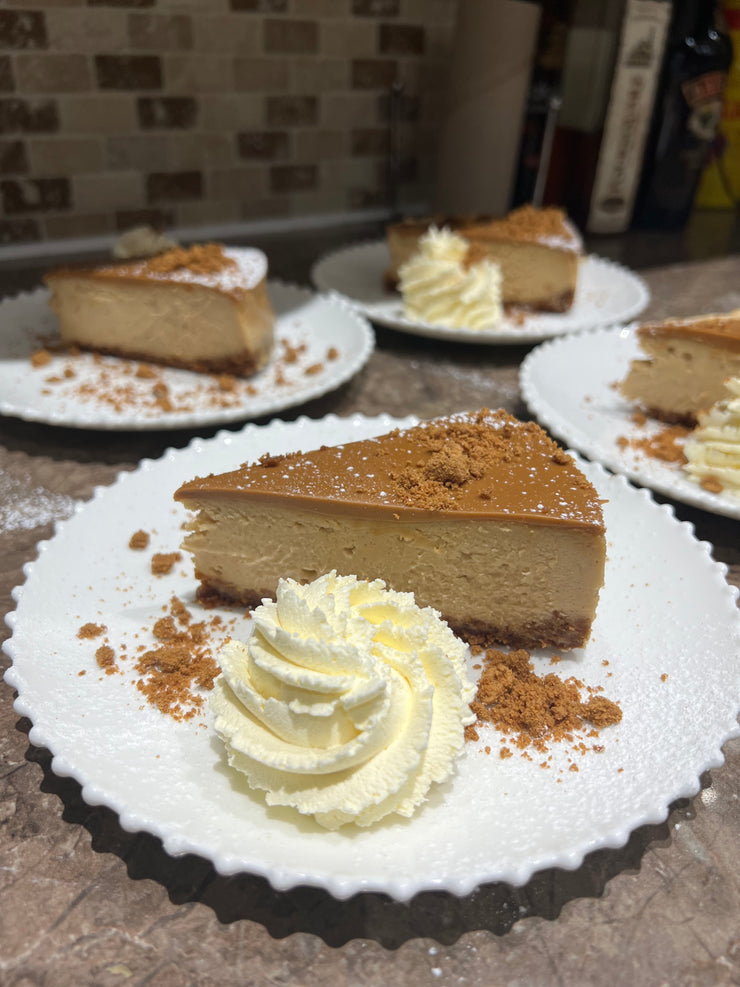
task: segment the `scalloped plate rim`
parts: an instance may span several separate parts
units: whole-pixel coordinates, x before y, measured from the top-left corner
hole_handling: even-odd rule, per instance
[[[731,708],[728,701],[728,712],[715,725],[713,739],[707,742],[700,767],[686,767],[675,791],[650,810],[640,809],[607,833],[601,833],[566,851],[545,853],[523,865],[501,870],[492,866],[488,873],[435,879],[403,878],[391,879],[340,873],[317,877],[308,870],[300,873],[253,859],[247,868],[232,854],[209,855],[198,842],[173,836],[157,823],[117,805],[118,799],[85,779],[63,754],[54,754],[54,739],[49,736],[48,727],[33,725],[29,739],[36,745],[48,747],[52,754],[52,768],[58,774],[74,778],[82,786],[84,798],[92,804],[107,805],[118,813],[124,830],[150,832],[161,839],[166,850],[176,856],[192,852],[211,861],[218,872],[227,875],[246,871],[265,877],[280,891],[305,883],[324,888],[340,900],[362,892],[385,892],[402,901],[426,890],[446,890],[453,894],[463,895],[490,881],[504,881],[516,885],[524,884],[536,872],[547,867],[577,868],[588,853],[601,847],[622,847],[637,826],[666,819],[672,801],[695,794],[699,790],[701,773],[724,763],[723,744],[740,733],[736,717],[739,703]],[[140,471],[148,471],[164,461],[180,458],[193,450],[218,442],[233,444],[245,433],[266,435],[271,432],[297,431],[326,423],[342,429],[370,425],[375,429],[407,426],[419,420],[412,416],[401,419],[385,414],[370,417],[357,413],[346,418],[330,415],[322,419],[309,419],[303,416],[291,424],[276,420],[264,426],[249,424],[239,433],[224,431],[210,439],[195,439],[184,449],[168,449],[158,460],[146,459],[133,471],[122,471],[112,485],[96,487],[92,500],[103,498],[119,485],[133,482]],[[632,487],[624,477],[610,475],[598,464],[584,464],[585,468],[601,478],[635,494],[645,503],[665,516],[682,538],[694,543],[694,551],[700,551],[729,602],[737,600],[738,590],[725,582],[726,567],[712,559],[710,543],[697,541],[691,523],[677,520],[671,505],[657,505],[647,490]],[[33,719],[33,710],[21,691],[26,683],[15,662],[16,617],[29,581],[33,579],[36,566],[51,542],[84,511],[87,504],[80,504],[72,517],[57,523],[53,537],[40,543],[38,560],[29,562],[24,567],[25,581],[11,592],[17,607],[5,617],[12,634],[4,646],[14,663],[6,670],[5,681],[20,692],[14,704],[16,711]],[[736,636],[740,637],[740,616],[735,625]]]

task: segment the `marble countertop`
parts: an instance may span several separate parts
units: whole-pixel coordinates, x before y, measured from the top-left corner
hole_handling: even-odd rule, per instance
[[[621,849],[593,851],[576,871],[540,871],[522,888],[490,884],[463,898],[428,891],[403,904],[378,894],[363,894],[343,903],[312,887],[277,893],[261,877],[220,877],[205,860],[192,856],[173,860],[152,835],[123,831],[114,812],[84,803],[78,783],[53,774],[50,752],[29,742],[30,723],[13,711],[13,690],[0,682],[0,982],[11,987],[145,984],[149,987],[259,985],[469,985],[707,985],[740,983],[740,739],[725,744],[725,765],[702,777],[698,795],[673,803],[665,823],[638,828]],[[23,565],[35,557],[37,541],[51,537],[55,523],[123,469],[191,441],[193,432],[100,433],[53,427],[7,418],[0,420],[0,599],[4,614],[13,609],[11,590],[23,581]],[[281,416],[287,419],[351,413],[431,416],[480,406],[501,407],[527,418],[518,387],[518,369],[528,347],[485,347],[428,340],[378,328],[376,348],[364,370],[339,390]],[[740,305],[740,255],[649,266],[650,247],[632,258],[619,246],[616,259],[640,268],[653,294],[648,316],[680,315]],[[740,586],[739,522],[675,503],[676,516],[694,525],[697,537],[712,543],[714,557],[728,566],[728,581]],[[275,274],[305,285],[315,255],[359,234],[346,229],[329,237],[265,240]],[[40,267],[27,262],[0,269],[0,296],[37,285]],[[466,825],[476,825],[473,806]]]

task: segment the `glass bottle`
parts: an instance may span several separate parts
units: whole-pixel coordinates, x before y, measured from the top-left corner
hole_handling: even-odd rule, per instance
[[[643,169],[632,225],[637,227],[672,230],[682,229],[691,211],[696,191],[707,157],[718,131],[723,95],[733,54],[729,36],[718,28],[716,4],[710,0],[678,0],[674,9],[664,67],[656,101],[651,134],[647,143]]]

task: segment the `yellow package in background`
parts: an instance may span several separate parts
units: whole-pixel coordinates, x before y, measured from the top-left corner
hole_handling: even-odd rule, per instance
[[[722,107],[718,138],[719,144],[719,154],[711,159],[704,170],[695,199],[695,205],[701,208],[734,208],[740,201],[740,0],[725,0],[723,7],[727,28],[733,47],[734,55],[728,76]]]

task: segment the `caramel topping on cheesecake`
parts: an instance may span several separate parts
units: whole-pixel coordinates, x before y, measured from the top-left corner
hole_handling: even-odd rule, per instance
[[[184,248],[175,248],[146,260],[144,264],[144,273],[167,273],[178,270],[186,269],[195,274],[211,274],[220,272],[226,268],[236,268],[236,262],[225,254],[223,245],[215,243],[206,243]]]
[[[243,249],[233,256],[220,244],[216,243],[195,244],[189,248],[177,247],[152,257],[97,266],[72,266],[57,268],[47,273],[44,280],[50,283],[54,278],[83,276],[94,280],[152,284],[177,282],[186,285],[208,287],[239,298],[252,289],[267,276],[267,263],[264,254],[256,249]]]
[[[709,345],[714,345],[722,348],[740,351],[740,309],[726,314],[713,314],[698,318],[680,319],[670,319],[660,322],[652,322],[641,325],[638,330],[638,335],[643,337],[658,336],[685,338],[694,338]]]
[[[375,438],[309,452],[263,457],[259,462],[228,473],[192,480],[179,489],[174,498],[186,502],[192,497],[246,497],[265,502],[289,500],[319,514],[329,504],[332,511],[352,515],[417,520],[494,518],[604,530],[601,505],[595,490],[577,468],[573,460],[534,423],[521,422],[503,411],[482,410],[427,422]]]
[[[502,218],[476,222],[461,227],[460,233],[468,239],[484,241],[488,239],[516,241],[540,242],[550,246],[580,251],[582,246],[580,237],[568,221],[565,213],[560,209],[554,207],[536,208],[530,205],[523,205]]]

